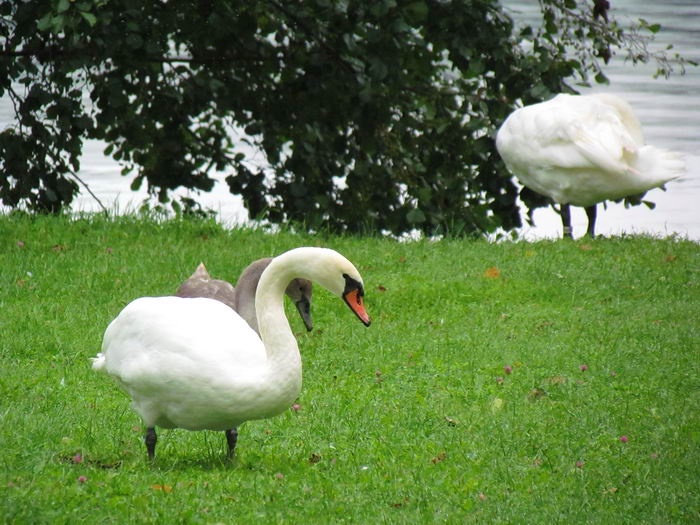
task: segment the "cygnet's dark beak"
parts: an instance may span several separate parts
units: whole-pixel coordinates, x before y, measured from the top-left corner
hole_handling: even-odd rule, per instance
[[[310,309],[311,305],[309,299],[303,296],[300,300],[295,303],[295,305],[308,331],[312,331],[313,325]]]

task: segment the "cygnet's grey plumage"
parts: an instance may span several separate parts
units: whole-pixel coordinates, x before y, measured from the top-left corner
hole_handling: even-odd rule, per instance
[[[222,302],[236,311],[235,301],[236,297],[235,289],[228,281],[212,279],[205,266],[204,263],[200,263],[193,274],[180,285],[175,295],[184,298],[193,298],[202,297],[211,298]]]
[[[263,272],[271,262],[273,258],[264,258],[255,261],[243,270],[237,282],[235,287],[226,281],[211,278],[204,264],[200,263],[195,271],[178,289],[175,295],[179,297],[188,298],[204,297],[217,300],[227,305],[239,314],[255,331],[259,333],[255,303],[255,296],[259,281]],[[286,294],[294,303],[308,331],[313,329],[310,310],[312,294],[312,283],[305,279],[293,279],[287,287]]]

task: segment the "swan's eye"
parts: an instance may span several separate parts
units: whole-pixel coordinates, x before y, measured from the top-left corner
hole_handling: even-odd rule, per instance
[[[342,274],[345,280],[345,284],[344,295],[346,295],[351,292],[357,290],[358,299],[364,295],[363,286],[358,281],[346,274]]]

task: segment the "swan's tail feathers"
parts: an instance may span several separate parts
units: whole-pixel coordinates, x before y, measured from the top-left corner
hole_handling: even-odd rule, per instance
[[[200,262],[193,274],[190,277],[190,279],[195,279],[210,280],[211,278],[206,267],[203,262]]]
[[[649,185],[649,189],[660,186],[683,175],[686,170],[685,160],[682,154],[648,145],[640,148],[635,162],[633,168],[639,172],[645,182]]]
[[[92,362],[92,369],[98,371],[106,371],[106,360],[104,354],[100,352],[95,358],[91,358]]]

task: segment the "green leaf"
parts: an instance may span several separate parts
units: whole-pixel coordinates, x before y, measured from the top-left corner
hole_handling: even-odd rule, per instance
[[[374,79],[379,80],[383,80],[386,76],[388,72],[387,66],[379,58],[373,57],[370,60],[370,73]]]
[[[84,11],[80,11],[80,13],[82,17],[90,26],[90,27],[94,27],[97,23],[97,17],[93,14],[89,12]]]
[[[63,13],[67,11],[69,9],[70,5],[70,0],[59,0],[57,8],[57,12],[59,13]]]
[[[65,15],[57,15],[52,18],[51,24],[51,28],[53,33],[60,33],[65,26]]]
[[[595,75],[595,81],[600,84],[609,84],[609,80],[605,74],[601,71]]]
[[[417,208],[408,212],[406,216],[406,220],[412,224],[421,223],[425,222],[426,218],[425,214],[421,210]]]
[[[48,13],[45,15],[37,21],[37,29],[40,31],[45,31],[49,29],[50,28],[52,24],[53,15],[52,13]]]
[[[410,17],[414,19],[417,22],[421,22],[427,18],[428,12],[428,7],[426,3],[421,1],[417,1],[419,2],[414,2],[408,5],[406,9]]]

